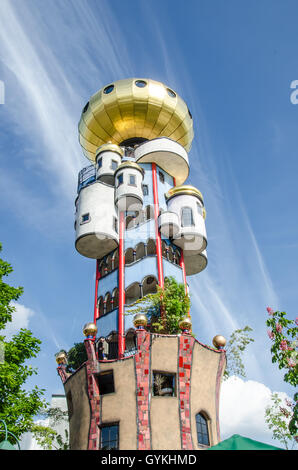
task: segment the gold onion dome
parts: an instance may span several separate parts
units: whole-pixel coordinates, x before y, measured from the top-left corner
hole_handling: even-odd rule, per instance
[[[65,364],[66,364],[67,360],[67,355],[65,351],[61,351],[59,352],[55,355],[56,361],[58,365]]]
[[[213,344],[215,348],[220,349],[220,348],[224,348],[226,344],[226,340],[224,336],[220,335],[216,335],[213,339]]]
[[[172,188],[167,192],[165,196],[167,200],[168,200],[178,195],[192,195],[198,197],[202,203],[203,204],[204,203],[202,194],[198,189],[193,186],[189,185],[182,185],[180,186],[176,186]]]
[[[139,313],[141,314],[136,314],[133,319],[133,323],[136,328],[142,326],[142,327],[146,327],[147,325],[147,318],[145,314]]]
[[[96,336],[97,332],[97,327],[94,323],[90,322],[88,323],[86,323],[83,328],[83,333],[86,337],[89,336]]]
[[[182,330],[191,330],[192,324],[190,317],[183,317],[179,322],[179,328]]]
[[[141,79],[131,78],[117,81],[103,88],[93,95],[83,109],[79,125],[79,141],[86,157],[95,162],[96,150],[102,145],[108,143],[119,145],[129,142],[130,139],[149,140],[161,137],[167,137],[179,143],[189,152],[193,137],[193,123],[191,114],[186,104],[178,94],[162,83],[149,79]]]

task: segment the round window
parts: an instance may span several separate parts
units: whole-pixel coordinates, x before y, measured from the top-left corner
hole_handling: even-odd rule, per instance
[[[83,113],[85,113],[87,110],[89,106],[89,102],[87,102],[83,109]]]
[[[167,91],[169,95],[169,96],[175,98],[176,97],[176,93],[170,89],[168,88],[167,87]]]
[[[139,87],[140,88],[144,88],[147,84],[147,82],[143,80],[136,80],[135,85]]]
[[[114,89],[114,85],[110,85],[106,87],[103,92],[106,94],[107,94],[111,93]]]

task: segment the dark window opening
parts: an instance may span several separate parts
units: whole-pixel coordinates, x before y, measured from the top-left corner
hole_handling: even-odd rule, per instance
[[[159,172],[159,179],[161,183],[164,183],[165,182],[165,178],[163,173],[160,171]]]
[[[83,109],[83,113],[85,113],[87,110],[89,106],[89,102],[87,102]]]
[[[115,390],[114,385],[114,381],[113,372],[112,370],[110,371],[105,371],[97,375],[97,381],[100,395],[104,395],[110,393],[114,393]]]
[[[200,413],[199,412],[196,416],[196,424],[197,434],[198,444],[200,444],[208,446],[210,445],[207,419]]]
[[[137,80],[135,83],[135,85],[141,88],[145,87],[147,84],[147,82],[142,80]]]
[[[115,450],[119,449],[119,424],[115,423],[111,424],[106,424],[101,426],[101,450],[110,450],[115,449]]]
[[[108,94],[112,92],[114,89],[114,85],[110,85],[106,87],[103,92],[105,93],[103,94]]]
[[[102,157],[98,159],[97,164],[99,170],[102,166]]]
[[[117,182],[117,187],[119,187],[122,183],[123,185],[123,174],[122,172],[119,176],[118,174],[117,180],[118,184]]]
[[[176,396],[175,378],[175,374],[170,373],[158,372],[153,372],[153,396]]]
[[[184,207],[183,209],[182,207],[181,223],[183,227],[187,227],[192,226],[194,225],[193,214],[192,209],[189,207]]]
[[[81,216],[81,224],[88,222],[89,222],[90,218],[90,214],[88,213],[84,214]]]
[[[118,232],[118,219],[114,217],[114,229],[117,234]]]

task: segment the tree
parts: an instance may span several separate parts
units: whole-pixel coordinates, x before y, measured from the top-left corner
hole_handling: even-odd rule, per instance
[[[64,411],[57,407],[53,407],[41,411],[40,414],[43,418],[48,420],[50,427],[39,423],[35,423],[32,427],[31,430],[38,444],[45,450],[69,450],[69,437],[67,429],[65,429],[64,437],[59,434],[54,428],[58,425],[65,422],[68,416],[68,412]]]
[[[33,336],[31,331],[24,329],[20,329],[19,333],[15,334],[10,341],[6,340],[5,330],[1,332],[0,341],[4,349],[4,359],[0,364],[0,418],[5,421],[9,430],[18,438],[25,432],[30,430],[33,423],[33,419],[40,409],[45,407],[45,400],[43,399],[44,391],[36,386],[31,391],[26,391],[23,387],[28,377],[37,373],[36,369],[27,364],[27,360],[37,356],[40,349],[41,341]],[[3,281],[3,277],[8,276],[13,270],[12,266],[7,262],[0,258],[0,329],[3,330],[8,322],[12,322],[12,315],[16,308],[10,302],[17,301],[23,292],[23,287],[13,287]],[[0,243],[0,253],[3,247]]]
[[[249,337],[249,333],[252,331],[252,327],[246,326],[242,329],[238,329],[234,331],[231,335],[226,347],[227,365],[224,374],[224,379],[226,379],[233,375],[238,375],[246,378],[244,363],[243,362],[243,354],[248,345],[252,342],[254,342],[253,338]]]
[[[67,372],[72,372],[78,369],[83,363],[87,361],[88,358],[84,342],[79,342],[81,343],[75,343],[73,347],[68,351],[67,356]]]
[[[190,307],[190,300],[189,296],[185,291],[185,287],[183,283],[178,283],[174,277],[165,278],[164,287],[157,286],[157,293],[151,293],[134,302],[129,309],[127,309],[128,314],[136,314],[140,312],[146,314],[148,319],[148,326],[151,332],[155,332],[169,334],[175,334],[179,333],[179,321],[188,314]]]
[[[297,339],[298,333],[298,318],[291,320],[287,318],[285,312],[275,311],[271,308],[267,307],[269,317],[266,321],[268,335],[272,342],[271,350],[272,358],[272,363],[277,363],[280,370],[284,370],[284,381],[295,387],[298,385],[298,358],[297,347],[298,343]],[[266,410],[266,420],[270,429],[273,429],[273,439],[280,435],[282,439],[290,440],[289,435],[292,440],[298,441],[298,395],[296,392],[292,403],[285,415],[285,408],[280,407],[277,399],[272,393],[272,399],[273,405]],[[286,425],[288,434],[285,435],[285,427]]]
[[[273,393],[271,396],[271,406],[268,406],[265,411],[265,419],[268,426],[272,431],[273,435],[273,439],[280,441],[285,447],[288,451],[291,443],[292,443],[292,447],[296,444],[291,433],[289,424],[292,416],[293,416],[294,403],[286,399],[284,403],[277,393]]]

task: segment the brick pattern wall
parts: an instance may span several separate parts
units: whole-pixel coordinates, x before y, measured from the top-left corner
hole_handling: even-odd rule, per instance
[[[220,359],[219,361],[217,374],[216,381],[216,392],[215,396],[216,404],[216,421],[217,437],[219,443],[220,441],[220,435],[219,414],[219,407],[220,395],[221,379],[226,359],[226,353],[223,349],[220,353]]]
[[[66,370],[66,365],[62,365],[64,364],[58,366],[57,371],[60,377],[63,384],[65,383],[67,379],[71,374],[67,373]]]
[[[90,405],[90,410],[91,414],[89,434],[88,445],[88,450],[98,450],[100,447],[100,430],[99,426],[100,422],[100,397],[98,384],[94,374],[99,373],[99,365],[97,360],[95,351],[94,342],[90,339],[85,339],[84,342],[88,358],[86,363],[87,383],[87,388]]]
[[[180,416],[181,436],[181,448],[184,450],[190,450],[194,448],[192,440],[191,425],[190,395],[191,377],[192,353],[195,339],[191,336],[186,334],[182,334],[179,338],[178,376],[178,395]]]
[[[149,399],[150,391],[150,385],[151,367],[150,363],[151,339],[151,334],[143,330],[136,330],[137,338],[137,352],[135,356],[136,383],[137,391],[137,430],[138,434],[137,439],[137,446],[138,450],[151,450],[151,437],[149,413],[150,403]]]

